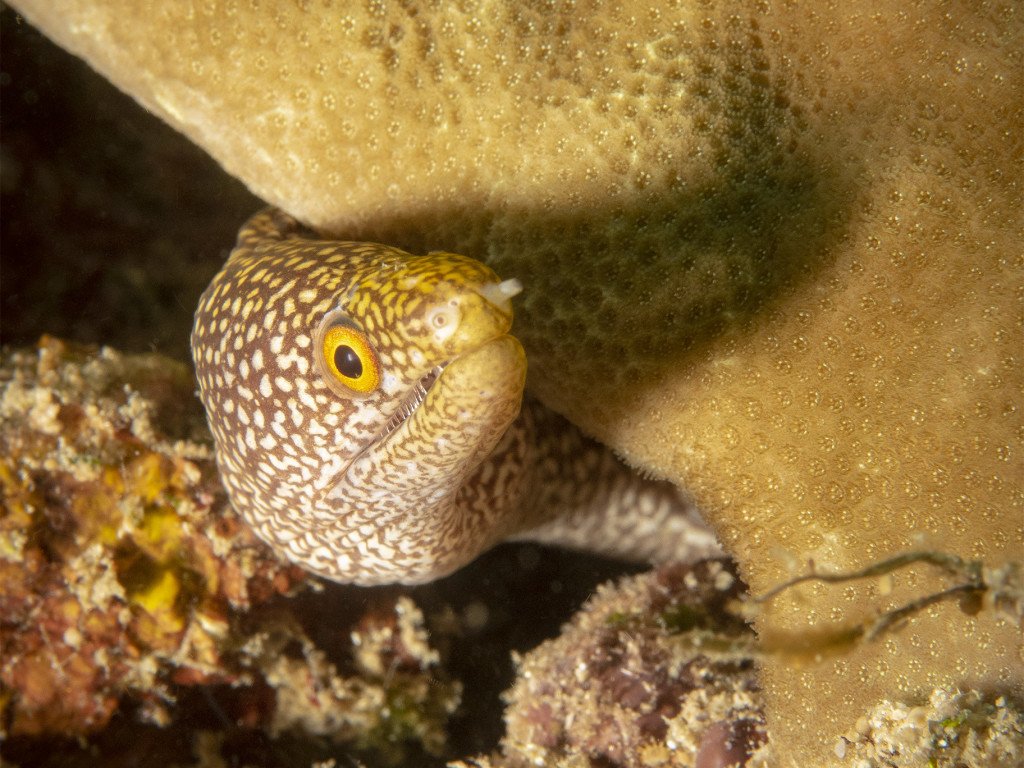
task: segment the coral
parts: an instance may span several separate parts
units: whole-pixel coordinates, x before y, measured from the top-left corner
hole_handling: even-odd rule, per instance
[[[0,578],[5,586],[0,597],[0,728],[9,739],[7,755],[31,754],[33,745],[54,737],[99,736],[117,714],[131,712],[133,720],[170,727],[177,717],[176,702],[203,688],[252,727],[276,736],[289,732],[319,735],[375,753],[386,762],[402,759],[410,742],[436,753],[445,745],[444,724],[460,699],[459,685],[447,680],[427,642],[421,613],[407,597],[368,617],[352,631],[352,666],[342,674],[308,638],[290,604],[279,599],[305,584],[303,571],[274,557],[227,508],[213,463],[210,442],[187,367],[158,355],[123,355],[113,350],[76,347],[47,336],[36,351],[4,352],[0,358]]]
[[[511,766],[539,765],[563,767],[598,765],[616,768],[723,766],[732,762],[763,766],[766,754],[761,698],[754,673],[752,632],[728,607],[742,590],[738,577],[721,561],[707,561],[692,567],[669,566],[601,588],[554,640],[548,641],[518,660],[517,682],[507,694],[506,732],[500,756],[476,758],[476,765]]]
[[[430,647],[422,613],[408,597],[400,597],[388,612],[367,615],[352,634],[355,675],[342,675],[301,631],[286,627],[273,631],[265,630],[248,641],[244,654],[254,656],[269,686],[276,692],[276,707],[269,728],[272,735],[292,730],[375,751],[378,761],[395,762],[405,759],[404,743],[416,741],[430,754],[441,754],[446,744],[445,722],[460,703],[460,684],[446,682],[439,667],[440,655]],[[298,639],[302,652],[292,657],[281,652],[286,645]]]
[[[268,10],[241,4],[168,5],[140,15],[132,2],[81,0],[60,5],[18,0],[30,19],[199,143],[262,196],[326,230],[415,249],[444,248],[486,258],[499,273],[525,283],[515,331],[528,350],[531,390],[636,464],[691,488],[756,593],[801,573],[810,558],[820,570],[850,571],[907,550],[936,549],[999,568],[1021,547],[1021,186],[1013,165],[1022,153],[1020,10],[1006,2],[953,3],[868,0],[838,5],[702,2],[623,6],[615,2],[295,5]],[[902,700],[944,686],[1021,688],[1018,627],[986,610],[972,617],[945,603],[912,618],[903,630],[816,665],[766,662],[764,679],[770,721],[783,765],[825,760],[849,720],[885,698]],[[839,586],[809,584],[790,591],[757,619],[760,630],[802,633],[826,622],[855,622],[945,588],[948,576],[915,566],[889,579]]]
[[[1019,703],[1002,696],[990,697],[975,691],[960,691],[948,688],[940,688],[933,691],[927,702],[915,706],[886,700],[875,707],[836,745],[835,752],[840,764],[862,768],[908,768],[927,765],[931,768],[958,768],[962,766],[1024,766],[1024,714]]]
[[[169,438],[159,423],[186,423],[179,405],[190,401],[190,374],[186,367],[155,356],[124,358],[109,349],[97,353],[44,337],[36,354],[24,352],[3,355],[0,409],[0,463],[5,511],[0,521],[0,568],[5,586],[2,602],[4,659],[1,678],[10,695],[5,712],[11,734],[86,733],[105,726],[125,692],[132,690],[145,697],[149,719],[164,720],[163,702],[171,697],[161,674],[174,669],[200,680],[217,676],[219,648],[228,628],[228,612],[288,589],[303,575],[267,556],[234,518],[208,514],[219,494],[207,444]]]

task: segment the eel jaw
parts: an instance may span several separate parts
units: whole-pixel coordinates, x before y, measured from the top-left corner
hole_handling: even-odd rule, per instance
[[[462,357],[473,352],[507,333],[511,324],[512,310],[511,300],[523,291],[522,283],[517,279],[511,278],[498,282],[489,282],[478,286],[473,291],[478,297],[482,298],[487,311],[477,312],[476,316],[486,318],[485,323],[492,324],[497,320],[500,329],[492,328],[493,336],[483,339],[477,347],[464,351],[458,356],[436,365],[415,384],[373,442],[365,450],[381,444],[409,419],[412,415],[425,401],[430,390],[450,364]]]
[[[344,498],[344,481],[353,466],[370,453],[379,450],[386,445],[388,441],[424,403],[430,390],[448,366],[453,360],[449,360],[435,366],[416,382],[403,400],[400,406],[374,438],[346,461],[336,460],[326,467],[322,476],[322,489],[314,496],[318,503],[332,500],[336,501]],[[333,510],[328,516],[327,521],[333,521]]]
[[[480,403],[494,401],[488,392],[502,392],[505,399],[515,402],[514,413],[499,416],[510,424],[518,410],[525,382],[525,354],[519,342],[509,335],[512,319],[511,299],[523,289],[518,279],[479,283],[471,289],[460,289],[457,295],[462,316],[454,332],[444,343],[453,355],[432,368],[414,384],[404,396],[400,404],[374,438],[346,462],[333,462],[322,476],[322,499],[337,502],[345,499],[347,486],[366,488],[368,480],[365,468],[381,461],[405,440],[423,443],[422,450],[436,450],[436,441],[419,434],[424,424],[433,421],[433,426],[424,433],[457,432],[461,436],[453,441],[462,444],[462,452],[474,456],[478,462],[484,445],[494,442],[489,436],[475,449],[468,449],[466,439],[492,420],[495,406],[486,404],[478,413],[480,423],[464,409],[460,409],[459,423],[442,425],[422,415],[423,407],[435,396],[444,399],[452,397],[452,391],[469,392]],[[365,470],[355,470],[362,464]],[[481,365],[481,359],[489,361]]]
[[[412,387],[399,409],[392,415],[375,440],[368,443],[352,458],[323,476],[325,483],[322,498],[334,511],[325,511],[327,519],[338,513],[337,502],[345,503],[352,490],[365,497],[389,493],[385,489],[394,482],[402,486],[397,493],[407,493],[409,476],[387,470],[388,462],[397,461],[414,473],[421,472],[423,498],[433,494],[446,479],[463,476],[487,456],[518,414],[525,382],[526,362],[523,348],[513,336],[503,334],[434,367]],[[428,412],[424,410],[436,397],[446,404]],[[433,456],[424,463],[409,458],[422,455]],[[462,406],[452,407],[453,399],[467,398]]]
[[[385,440],[407,420],[424,402],[430,389],[450,362],[445,362],[434,367],[415,384],[398,409],[391,417],[376,438],[368,448],[379,444]]]

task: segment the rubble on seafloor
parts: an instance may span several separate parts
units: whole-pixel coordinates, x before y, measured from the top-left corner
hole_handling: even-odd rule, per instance
[[[711,560],[693,566],[671,565],[600,588],[559,636],[518,659],[517,683],[507,692],[506,733],[500,754],[455,764],[461,768],[516,768],[542,765],[560,768],[581,768],[598,765],[619,768],[715,768],[732,764],[763,765],[767,750],[762,706],[754,666],[754,637],[747,624],[730,609],[742,591],[742,584],[724,561]]]
[[[758,644],[743,618],[752,606],[730,564],[713,560],[690,566],[670,565],[603,585],[556,638],[517,658],[517,681],[506,694],[506,733],[498,752],[451,764],[453,768],[771,768],[778,766],[766,726],[754,662],[773,652]],[[807,760],[799,768],[984,768],[988,766],[1024,766],[1024,712],[1019,701],[1001,693],[938,687],[925,700],[881,702],[849,727],[828,761]],[[815,663],[805,654],[794,654],[792,664]]]
[[[1024,713],[1003,695],[959,690],[949,687],[934,689],[927,702],[914,705],[893,701],[883,701],[858,721],[856,725],[836,746],[837,765],[859,768],[914,768],[921,765],[930,768],[960,768],[964,766],[1024,766]]]
[[[5,760],[20,765],[62,764],[62,751],[102,758],[103,733],[128,723],[174,728],[181,714],[175,702],[205,698],[215,723],[190,727],[191,749],[175,756],[176,764],[216,764],[224,734],[217,735],[217,717],[270,740],[298,734],[363,750],[381,764],[399,764],[411,748],[436,754],[445,744],[444,724],[460,700],[460,683],[447,679],[428,643],[422,613],[404,596],[356,622],[344,671],[309,639],[286,596],[318,585],[258,542],[232,512],[219,485],[203,417],[194,397],[191,370],[159,354],[137,355],[73,345],[45,336],[35,350],[4,351],[0,357],[0,649],[0,742]],[[300,749],[295,764],[310,765]]]

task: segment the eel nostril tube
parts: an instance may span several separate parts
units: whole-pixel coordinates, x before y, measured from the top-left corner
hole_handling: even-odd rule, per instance
[[[497,283],[491,283],[481,287],[477,292],[486,300],[502,311],[510,314],[512,310],[511,305],[511,299],[523,291],[522,283],[514,277]]]

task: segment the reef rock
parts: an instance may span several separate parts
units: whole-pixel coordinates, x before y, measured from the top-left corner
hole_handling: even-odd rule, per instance
[[[708,561],[693,567],[667,567],[601,587],[555,640],[548,641],[518,660],[517,682],[507,694],[506,731],[501,754],[491,763],[481,757],[478,765],[539,765],[563,768],[593,764],[618,768],[688,768],[729,764],[711,756],[727,754],[732,762],[753,767],[766,765],[767,753],[761,695],[754,670],[754,634],[728,606],[742,591],[742,583],[721,561]]]
[[[0,353],[0,724],[3,758],[21,765],[60,765],[89,754],[89,762],[114,760],[125,752],[125,742],[145,742],[145,724],[161,726],[162,740],[178,743],[175,764],[193,764],[179,745],[203,742],[222,759],[240,760],[254,738],[283,751],[290,737],[308,742],[316,737],[362,751],[387,765],[410,754],[438,753],[446,746],[445,724],[460,700],[460,684],[447,678],[428,642],[423,615],[407,596],[363,616],[347,637],[350,660],[343,670],[309,639],[293,601],[282,600],[307,582],[302,570],[275,557],[233,514],[217,479],[210,437],[194,395],[190,368],[160,355],[124,355],[108,348],[77,347],[47,336],[37,349]],[[307,765],[317,753],[312,745],[286,764]],[[221,719],[204,723],[202,712],[212,709]],[[232,734],[235,746],[219,744]]]

